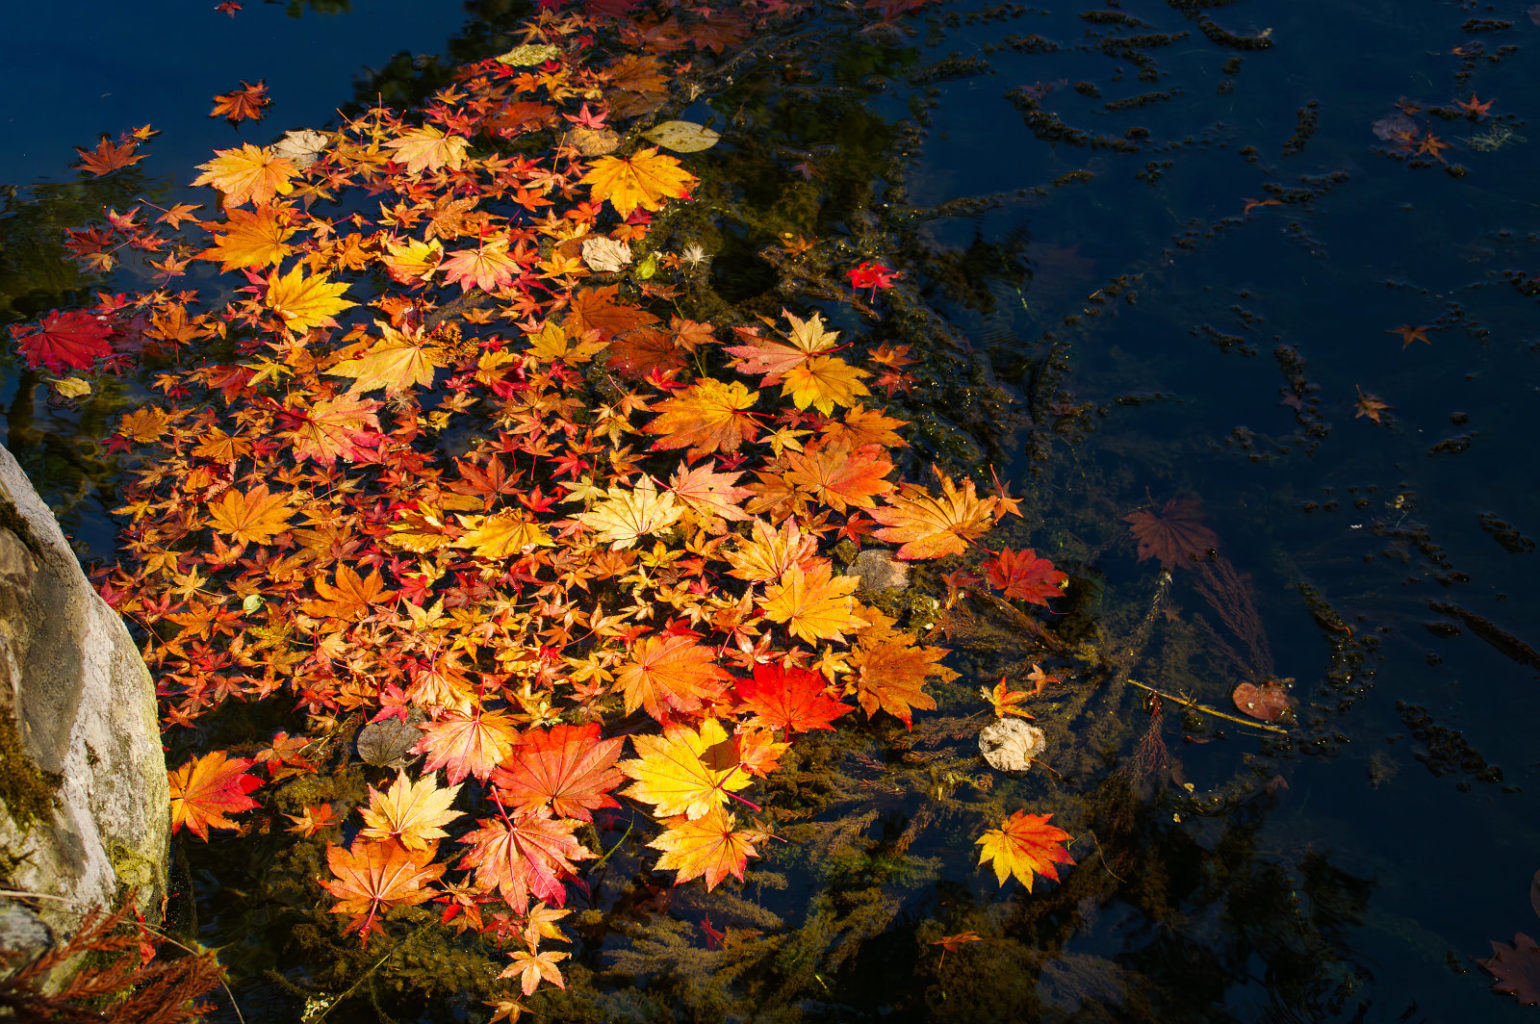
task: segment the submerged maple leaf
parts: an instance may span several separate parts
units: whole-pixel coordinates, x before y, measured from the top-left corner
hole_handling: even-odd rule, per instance
[[[1512,995],[1524,1006],[1540,1005],[1540,944],[1526,934],[1516,933],[1512,947],[1492,939],[1493,957],[1476,960],[1484,969],[1498,980],[1492,987],[1493,992]]]
[[[1138,543],[1138,560],[1142,562],[1152,557],[1158,558],[1164,568],[1184,566],[1206,559],[1218,543],[1218,536],[1202,523],[1202,504],[1195,496],[1169,500],[1158,514],[1148,510],[1140,510],[1124,517]]]
[[[981,846],[979,865],[992,861],[999,885],[1014,874],[1030,892],[1035,873],[1058,882],[1057,864],[1075,864],[1063,843],[1072,837],[1060,828],[1047,824],[1052,814],[1034,815],[1018,810],[1003,821],[1000,828],[987,830],[976,843]]]
[[[225,816],[256,807],[259,803],[247,795],[261,784],[260,778],[246,773],[253,761],[246,759],[229,759],[225,751],[215,750],[168,773],[173,834],[184,825],[199,838],[208,840],[208,828],[238,829],[240,825]]]

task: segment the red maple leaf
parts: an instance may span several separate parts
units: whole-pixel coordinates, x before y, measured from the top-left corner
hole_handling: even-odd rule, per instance
[[[129,142],[119,145],[113,143],[103,134],[95,151],[90,152],[76,147],[76,151],[82,158],[82,162],[71,168],[87,171],[98,177],[142,160],[145,155],[134,153],[138,142]]]
[[[624,744],[623,738],[602,739],[599,723],[591,722],[580,726],[558,725],[548,731],[534,727],[525,732],[505,763],[493,770],[492,780],[508,803],[522,811],[538,811],[548,805],[557,817],[592,820],[592,810],[620,806],[609,794],[626,776],[613,766]]]
[[[1061,596],[1061,587],[1068,579],[1068,575],[1054,567],[1050,560],[1037,556],[1032,548],[1017,552],[1007,547],[1002,549],[998,557],[982,563],[990,586],[1003,592],[1006,598],[1021,599],[1033,604],[1047,605],[1049,598]]]
[[[1138,543],[1138,561],[1156,557],[1167,569],[1206,559],[1212,549],[1218,546],[1218,537],[1202,521],[1202,502],[1194,497],[1169,500],[1158,514],[1148,510],[1137,511],[1124,517]]]
[[[255,808],[259,803],[246,795],[261,784],[260,779],[245,772],[253,763],[248,759],[228,759],[224,750],[215,750],[169,773],[173,833],[184,825],[193,833],[206,841],[209,828],[239,828],[225,815]]]
[[[819,729],[833,730],[830,722],[854,708],[827,694],[828,682],[821,674],[803,669],[787,669],[778,664],[762,664],[755,667],[753,678],[737,682],[736,693],[746,707],[756,713],[764,723],[789,731]]]
[[[21,353],[33,369],[41,365],[54,372],[91,369],[97,358],[111,355],[111,347],[107,340],[113,332],[112,326],[101,318],[83,310],[65,312],[51,311],[37,327],[28,332],[13,326],[10,331]]]
[[[458,865],[460,869],[476,868],[475,883],[483,891],[497,889],[512,909],[521,914],[527,913],[530,895],[553,906],[563,906],[566,892],[564,878],[576,873],[573,861],[593,858],[592,854],[572,838],[572,832],[581,823],[572,819],[555,820],[535,814],[517,814],[503,819],[478,819],[479,828],[458,840],[473,846]]]
[[[1492,939],[1493,957],[1476,961],[1498,980],[1491,991],[1513,995],[1523,1006],[1540,1005],[1540,944],[1526,934],[1516,933],[1512,947]]]

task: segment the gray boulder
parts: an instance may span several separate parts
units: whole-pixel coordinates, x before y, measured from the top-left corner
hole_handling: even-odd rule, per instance
[[[43,928],[29,926],[19,917],[32,916],[56,936],[69,936],[89,908],[113,905],[123,890],[137,887],[139,908],[155,921],[166,889],[170,817],[166,767],[160,741],[153,682],[123,621],[91,587],[57,523],[9,451],[0,446],[0,889],[0,937],[19,946],[23,955],[37,952]],[[28,911],[11,899],[18,894],[37,894]]]

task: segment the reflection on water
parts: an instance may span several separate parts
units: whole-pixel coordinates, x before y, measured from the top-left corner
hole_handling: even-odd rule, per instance
[[[725,143],[701,162],[718,202],[682,211],[674,229],[717,255],[689,287],[704,320],[822,302],[842,330],[916,347],[919,384],[888,399],[912,423],[908,478],[934,460],[964,471],[990,462],[1022,507],[988,543],[1038,551],[1073,577],[1047,617],[925,568],[875,600],[934,629],[962,674],[908,730],[893,721],[798,741],[763,801],[777,836],[740,886],[669,888],[626,812],[597,821],[604,858],[572,897],[575,942],[565,994],[543,989],[528,1004],[557,1020],[719,1020],[1366,1021],[1509,1020],[1523,1011],[1468,959],[1535,925],[1523,896],[1540,858],[1533,742],[1522,725],[1537,720],[1530,473],[1537,252],[1525,124],[1535,100],[1528,54],[1540,26],[1476,16],[1452,2],[1409,12],[1356,3],[1311,11],[1279,2],[1126,1],[1112,6],[955,4],[851,31],[848,15],[817,12],[701,66],[732,62],[720,85],[673,112],[713,120]],[[184,849],[185,920],[228,950],[246,1020],[292,1020],[305,1004],[335,1020],[486,1020],[492,942],[442,939],[432,909],[401,909],[391,945],[345,943],[315,895],[322,847],[278,834]],[[98,551],[112,465],[93,444],[133,387],[107,387],[70,405],[10,366],[7,443]],[[85,301],[100,286],[61,258],[62,231],[151,186],[124,176],[8,195],[0,299],[8,320]],[[1021,805],[1068,828],[1077,867],[1027,893],[976,868],[979,824]],[[979,758],[980,690],[1037,666],[1058,679],[1028,705],[1048,738],[1038,766],[1006,776]],[[796,240],[834,237],[905,270],[880,319],[850,304]],[[274,799],[290,815],[324,800],[347,806],[377,781],[341,744],[324,753],[321,777],[295,777]],[[280,712],[243,708],[209,723],[205,742],[257,749],[286,725]],[[458,60],[506,43],[510,14],[485,3],[448,51]],[[440,84],[441,68],[403,59],[370,85],[404,101]]]

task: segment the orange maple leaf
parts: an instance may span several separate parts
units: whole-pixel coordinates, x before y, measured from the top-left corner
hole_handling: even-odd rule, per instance
[[[368,786],[369,807],[360,810],[367,827],[359,832],[359,838],[380,841],[395,840],[410,851],[426,851],[434,848],[438,840],[448,835],[440,826],[462,817],[462,812],[450,810],[450,805],[462,786],[455,785],[441,790],[437,785],[435,772],[415,782],[410,781],[403,770],[384,794]]]
[[[792,634],[805,641],[815,643],[819,640],[842,640],[845,634],[866,625],[868,621],[857,614],[853,594],[860,581],[856,576],[833,578],[831,563],[822,559],[807,570],[797,565],[791,566],[778,581],[767,586],[762,606],[766,616],[774,621],[784,623]]]
[[[415,854],[395,843],[376,843],[358,836],[350,849],[327,845],[327,861],[335,879],[322,879],[320,884],[339,900],[330,912],[353,915],[345,931],[358,930],[365,945],[371,931],[383,933],[377,918],[381,911],[394,907],[417,905],[432,899],[435,893],[424,886],[439,879],[445,869],[445,864],[431,862],[431,851]]]
[[[548,731],[534,727],[526,731],[503,764],[494,770],[490,779],[508,804],[520,811],[537,812],[548,806],[556,817],[592,821],[592,810],[620,805],[609,795],[626,777],[614,765],[624,745],[624,738],[600,739],[600,724],[592,722],[579,726],[559,724]]]
[[[872,624],[858,635],[856,648],[848,657],[858,702],[870,718],[879,710],[886,710],[912,728],[912,708],[927,710],[936,708],[935,700],[922,690],[927,678],[936,677],[944,682],[956,678],[957,672],[938,663],[949,651],[938,647],[915,647],[917,638],[912,634],[894,629],[895,621],[876,609],[866,609],[865,613],[873,619]]]
[[[447,357],[442,349],[425,340],[413,340],[381,321],[381,339],[353,358],[343,360],[325,371],[330,374],[356,378],[350,393],[361,394],[383,387],[388,396],[398,395],[417,387],[428,387],[433,383],[435,370],[446,365]]]
[[[1137,560],[1143,561],[1155,556],[1165,568],[1190,565],[1207,558],[1219,542],[1217,535],[1202,523],[1202,503],[1197,497],[1183,497],[1169,500],[1158,513],[1147,510],[1136,511],[1124,517],[1138,543]]]
[[[989,585],[1002,593],[1007,598],[1022,599],[1032,604],[1047,605],[1049,599],[1061,596],[1063,586],[1068,580],[1068,575],[1057,569],[1049,559],[1038,557],[1032,548],[1016,551],[1004,546],[998,556],[983,563]]]
[[[730,874],[742,882],[748,856],[758,856],[753,842],[756,837],[753,832],[737,830],[734,816],[721,807],[713,807],[703,816],[694,819],[681,815],[665,820],[665,831],[647,845],[664,852],[655,866],[657,870],[676,870],[676,886],[697,877],[704,877],[708,892]]]
[[[288,506],[288,493],[271,494],[265,484],[260,484],[244,494],[233,489],[227,490],[217,500],[209,505],[211,523],[215,529],[232,537],[239,543],[265,544],[288,528],[288,523],[293,510]]]
[[[339,457],[351,463],[366,454],[380,442],[378,411],[382,406],[381,402],[349,394],[303,403],[296,401],[293,408],[283,410],[283,417],[293,426],[281,434],[289,443],[296,459],[312,459],[324,465],[330,465]]]
[[[271,103],[264,80],[261,80],[254,86],[243,80],[241,84],[242,88],[214,97],[215,104],[208,117],[225,116],[232,125],[244,119],[260,120],[265,114],[264,108]]]
[[[979,864],[992,862],[1000,886],[1014,874],[1030,892],[1035,873],[1056,881],[1060,880],[1055,864],[1075,864],[1073,859],[1063,844],[1072,838],[1066,831],[1048,824],[1051,814],[1035,815],[1018,810],[1003,821],[1000,828],[987,830],[975,845],[981,845]]]
[[[818,354],[834,348],[839,332],[825,330],[822,315],[815,313],[805,321],[783,309],[782,313],[792,326],[788,345],[762,337],[756,328],[740,328],[739,333],[747,342],[742,345],[725,347],[725,351],[735,357],[731,367],[746,375],[760,374],[762,388],[781,383],[786,375]]]
[[[844,513],[849,505],[872,510],[876,507],[875,497],[893,492],[895,486],[886,478],[894,467],[881,446],[872,443],[854,449],[847,443],[809,445],[802,453],[787,451],[784,456],[788,470],[784,476],[788,482],[809,492],[814,499]]]
[[[564,989],[565,984],[557,964],[571,954],[557,951],[533,952],[527,948],[510,952],[511,962],[498,976],[499,980],[517,975],[521,978],[521,990],[526,997],[532,995],[542,980]]]
[[[335,585],[328,583],[324,577],[314,579],[314,585],[318,598],[303,602],[299,609],[308,615],[342,619],[349,619],[368,612],[376,606],[387,606],[395,600],[397,592],[386,588],[378,569],[372,570],[368,577],[362,577],[350,565],[340,564],[337,568]]]
[[[683,168],[677,159],[659,153],[658,148],[644,148],[627,158],[605,156],[595,162],[579,183],[590,185],[593,202],[608,200],[621,217],[628,217],[638,207],[648,210],[658,210],[667,198],[688,198],[688,190],[698,179]]]
[[[698,711],[704,702],[721,694],[731,676],[717,664],[717,653],[711,648],[699,645],[692,636],[672,635],[659,638],[651,637],[640,640],[632,651],[632,659],[619,673],[616,684],[624,693],[627,714],[641,707],[656,720],[665,721],[672,712]]]
[[[729,793],[745,788],[752,781],[739,763],[735,745],[716,718],[708,718],[702,722],[699,731],[678,724],[665,727],[664,736],[641,734],[633,736],[633,743],[640,757],[618,763],[620,770],[636,781],[622,794],[654,806],[655,814],[664,817],[684,816],[697,819],[727,801]]]
[[[968,542],[982,535],[993,523],[993,513],[998,500],[995,496],[979,499],[972,480],[966,480],[960,491],[950,477],[936,470],[942,485],[942,495],[936,498],[923,486],[908,483],[902,484],[897,495],[889,498],[889,506],[873,509],[872,516],[885,525],[874,534],[881,540],[903,544],[896,555],[901,559],[932,559],[965,552]]]
[[[644,429],[649,433],[661,435],[652,445],[653,451],[690,447],[687,456],[692,459],[717,451],[727,455],[735,452],[745,440],[752,441],[758,436],[759,427],[752,415],[746,412],[757,402],[759,392],[749,390],[740,382],[724,382],[707,377],[658,405],[659,414]]]
[[[854,709],[828,694],[829,681],[819,673],[797,668],[788,669],[777,663],[756,665],[752,679],[738,681],[734,692],[748,710],[754,712],[761,723],[788,731],[818,729],[832,730],[831,721]]]
[[[184,825],[194,834],[207,841],[209,827],[235,829],[241,826],[225,816],[258,806],[258,802],[246,795],[262,784],[260,779],[245,772],[253,762],[248,759],[229,759],[225,751],[215,750],[168,773],[173,834]]]
[[[142,160],[145,155],[134,153],[138,143],[132,141],[118,146],[112,142],[103,134],[94,152],[76,148],[76,152],[81,156],[82,162],[71,169],[87,170],[94,176],[99,177]]]
[[[509,240],[505,234],[483,239],[476,249],[455,251],[441,261],[438,266],[444,281],[449,284],[459,283],[463,293],[477,286],[482,292],[492,293],[511,283],[520,264],[508,251]]]
[[[202,260],[221,261],[221,271],[243,268],[257,268],[278,264],[295,249],[285,241],[297,230],[288,223],[288,207],[282,204],[276,206],[263,203],[250,210],[236,208],[228,211],[228,223],[212,225],[211,231],[223,229],[224,234],[214,234],[214,244],[195,257]]]

